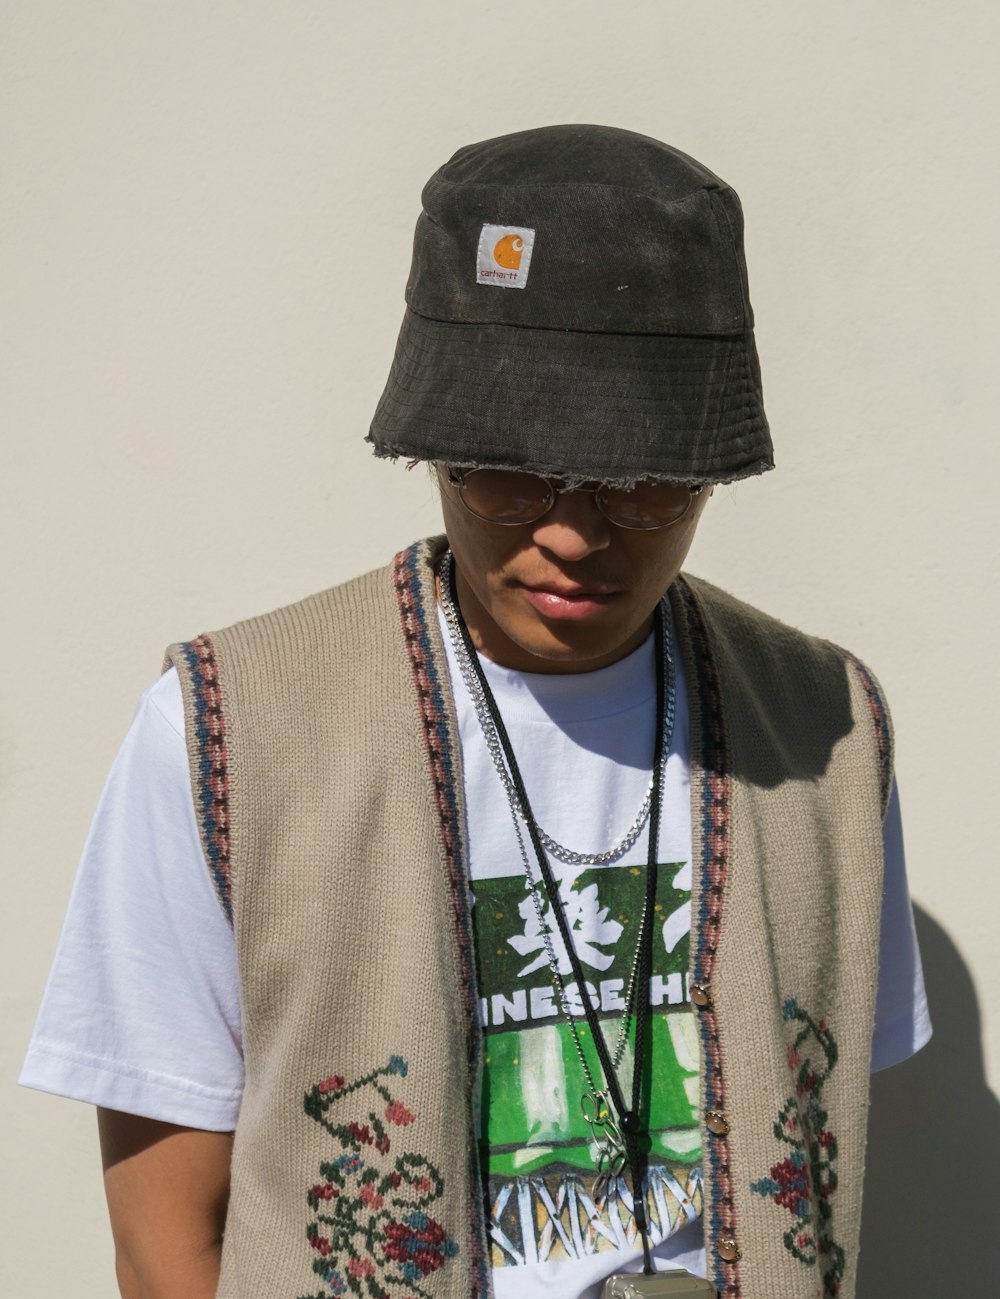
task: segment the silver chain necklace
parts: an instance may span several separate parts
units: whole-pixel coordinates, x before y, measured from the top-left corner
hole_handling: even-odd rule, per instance
[[[582,1098],[582,1111],[594,1139],[597,1158],[597,1176],[592,1191],[596,1201],[602,1200],[623,1172],[626,1162],[625,1139],[615,1119],[608,1089],[597,1085],[582,1045],[552,936],[552,926],[545,915],[544,888],[534,872],[525,843],[523,827],[527,825],[527,816],[510,775],[490,709],[462,635],[460,615],[451,596],[453,559],[449,551],[442,560],[439,589],[453,650],[489,752],[507,798],[526,882],[531,896],[555,990],[589,1090]],[[534,821],[535,832],[549,855],[570,864],[602,865],[621,857],[635,843],[650,812],[657,774],[655,770],[641,810],[623,839],[609,851],[593,854],[576,853],[559,845]],[[629,975],[622,1016],[612,1054],[611,1064],[617,1075],[628,1041],[629,1024],[634,1011],[643,935],[649,920],[648,899],[644,901],[638,932],[639,936]],[[661,790],[675,718],[675,676],[669,631],[669,611],[664,608],[663,665],[666,684],[662,720],[664,739],[659,767]],[[580,987],[577,995],[587,996],[586,988]]]
[[[492,762],[505,791],[517,825],[518,819],[525,820],[524,812],[505,762],[500,741],[483,691],[464,645],[459,626],[459,615],[450,595],[452,557],[449,551],[442,560],[440,576],[440,599],[449,631],[449,635],[462,678],[473,704]],[[563,846],[535,822],[539,837],[550,857],[571,865],[604,865],[618,860],[636,843],[649,816],[656,777],[655,771],[651,776],[643,801],[633,821],[621,839],[605,851],[593,853],[580,852]],[[667,687],[664,705],[664,743],[661,764],[664,769],[668,760],[675,719],[675,675],[668,612],[665,608],[664,664]]]
[[[607,1087],[598,1087],[585,1054],[552,938],[552,925],[545,915],[544,888],[535,875],[525,845],[519,816],[512,801],[511,809],[514,828],[523,867],[545,949],[553,985],[588,1088],[581,1100],[581,1110],[590,1130],[595,1147],[597,1175],[590,1190],[596,1203],[600,1204],[622,1174],[626,1161],[624,1139],[615,1118]],[[622,1015],[613,1049],[612,1064],[617,1074],[628,1042],[630,1022],[634,1009],[642,942],[637,942],[629,976]],[[641,938],[647,922],[647,907],[644,901],[638,932]],[[588,996],[586,988],[579,988],[578,996]]]

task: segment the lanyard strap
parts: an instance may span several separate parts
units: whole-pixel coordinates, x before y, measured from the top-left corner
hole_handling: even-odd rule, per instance
[[[664,709],[666,686],[664,667],[665,620],[661,603],[655,613],[657,726],[653,764],[654,787],[650,808],[645,904],[638,942],[639,954],[635,1013],[636,1025],[631,1104],[627,1106],[597,1013],[586,991],[585,978],[551,868],[543,846],[509,736],[459,606],[455,562],[450,563],[448,575],[450,593],[463,643],[478,679],[509,770],[561,938],[570,961],[587,1022],[618,1118],[633,1185],[634,1217],[643,1242],[644,1272],[653,1272],[643,1190],[648,1145],[642,1111],[643,1082],[646,1078],[647,1124],[651,1068],[648,1027],[649,1019],[649,986],[651,978],[659,829],[663,788],[665,728]]]

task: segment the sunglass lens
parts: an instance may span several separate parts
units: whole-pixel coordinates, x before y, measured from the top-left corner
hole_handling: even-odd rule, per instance
[[[692,494],[688,486],[666,483],[638,483],[629,490],[614,488],[603,489],[602,506],[607,517],[619,526],[637,530],[650,530],[664,527],[676,522],[687,512],[692,500]]]
[[[552,490],[544,478],[525,472],[487,469],[469,471],[464,477],[461,490],[462,499],[469,510],[486,521],[511,524],[530,522],[540,517],[548,509],[552,499]]]

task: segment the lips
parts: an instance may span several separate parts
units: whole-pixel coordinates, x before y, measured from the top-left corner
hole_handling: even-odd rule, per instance
[[[520,589],[525,599],[537,612],[548,618],[571,620],[584,620],[600,613],[617,599],[619,593],[612,590],[571,585],[555,584],[530,585],[521,584]]]

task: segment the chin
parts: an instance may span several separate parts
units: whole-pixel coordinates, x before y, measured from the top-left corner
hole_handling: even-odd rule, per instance
[[[623,656],[634,648],[633,640],[635,633],[627,629],[617,629],[615,634],[608,634],[608,630],[575,625],[562,627],[557,631],[544,626],[521,629],[510,628],[506,633],[522,652],[539,661],[538,670],[572,667],[582,671],[593,665],[602,664]]]

